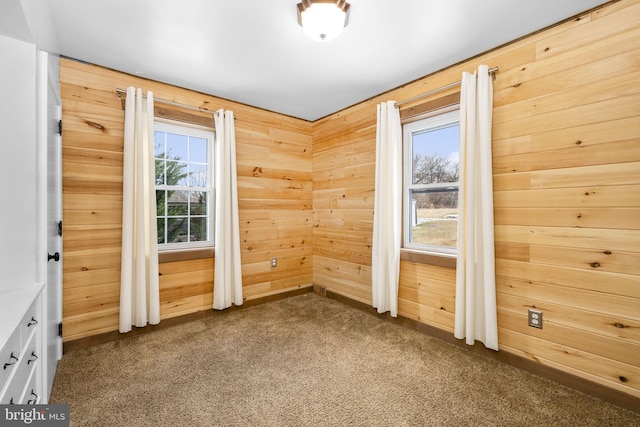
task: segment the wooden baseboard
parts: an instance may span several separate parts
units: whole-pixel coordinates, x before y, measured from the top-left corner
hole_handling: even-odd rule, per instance
[[[233,306],[224,310],[204,310],[180,316],[164,319],[158,325],[150,325],[140,328],[135,328],[131,331],[126,333],[121,333],[118,331],[112,331],[92,336],[69,341],[63,343],[63,353],[104,343],[163,329],[173,326],[193,321],[226,314],[230,312],[270,302],[308,293],[313,291],[313,287],[305,287],[281,293],[257,298],[244,301],[242,306]]]
[[[462,340],[458,340],[450,332],[428,325],[419,322],[413,319],[400,316],[393,318],[387,313],[381,314],[369,305],[316,286],[314,292],[373,315],[381,319],[413,329],[465,349],[516,367],[539,376],[624,408],[640,414],[640,398],[628,394],[550,367],[541,364],[514,354],[503,351],[497,352],[486,348],[481,343],[477,343],[473,346],[469,346]]]

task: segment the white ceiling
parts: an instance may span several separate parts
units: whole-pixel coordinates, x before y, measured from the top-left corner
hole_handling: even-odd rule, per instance
[[[351,8],[349,24],[338,38],[328,43],[318,43],[306,37],[297,22],[296,0],[48,0],[58,48],[62,55],[308,120],[314,120],[431,73],[606,2],[602,0],[350,0]]]

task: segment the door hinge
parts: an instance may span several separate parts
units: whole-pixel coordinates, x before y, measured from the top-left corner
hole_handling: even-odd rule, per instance
[[[58,224],[58,236],[62,236],[62,221],[59,221]]]
[[[62,120],[59,120],[58,123],[58,133],[61,137],[62,135]]]
[[[61,321],[58,325],[58,337],[62,337],[63,325]]]

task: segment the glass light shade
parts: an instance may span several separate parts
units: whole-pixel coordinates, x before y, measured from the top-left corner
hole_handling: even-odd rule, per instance
[[[305,33],[314,40],[321,42],[327,42],[337,37],[342,31],[346,24],[346,17],[347,13],[340,8],[334,3],[314,3],[300,13],[301,24]]]

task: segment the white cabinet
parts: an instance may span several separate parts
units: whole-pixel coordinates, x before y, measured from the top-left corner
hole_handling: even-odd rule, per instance
[[[43,285],[31,285],[17,289],[0,292],[0,404],[32,404],[43,403],[47,400],[44,396],[44,378],[45,354],[43,347],[43,308],[42,293]]]

